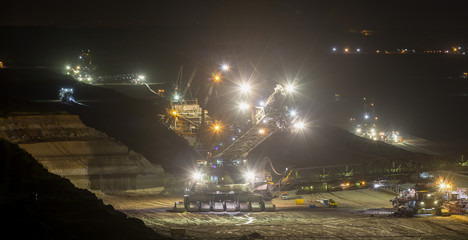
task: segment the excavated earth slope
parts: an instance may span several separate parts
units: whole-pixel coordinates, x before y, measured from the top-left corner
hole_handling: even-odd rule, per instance
[[[73,115],[61,113],[42,114],[25,112],[27,113],[12,113],[0,119],[0,137],[18,145],[27,151],[47,169],[53,173],[69,179],[77,187],[107,193],[128,192],[160,193],[164,188],[165,174],[161,166],[151,163],[141,155],[128,149],[125,145],[92,128],[85,126],[77,115]]]
[[[2,214],[2,228],[3,239],[36,239],[40,240],[65,239],[105,239],[122,240],[126,239],[141,240],[168,239],[145,226],[141,220],[129,217],[119,211],[115,211],[113,207],[105,204],[92,193],[84,189],[78,189],[71,184],[69,180],[56,175],[49,172],[27,153],[16,145],[0,139],[0,210]]]

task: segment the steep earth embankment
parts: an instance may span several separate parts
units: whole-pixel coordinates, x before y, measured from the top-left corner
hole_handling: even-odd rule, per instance
[[[103,204],[102,200],[97,199],[95,195],[86,190],[76,188],[68,180],[47,171],[30,155],[16,145],[0,139],[0,210],[2,214],[2,235],[7,239],[134,239],[146,240],[155,239],[168,239],[147,228],[141,220],[128,217],[124,214],[115,210],[112,206]]]
[[[68,179],[77,187],[106,193],[123,192],[134,192],[159,193],[164,189],[165,179],[164,170],[158,164],[152,164],[140,154],[132,151],[122,144],[109,137],[105,134],[83,124],[78,116],[64,113],[60,114],[34,113],[22,112],[24,113],[10,113],[4,117],[0,118],[0,137],[18,145],[29,153],[51,172]]]

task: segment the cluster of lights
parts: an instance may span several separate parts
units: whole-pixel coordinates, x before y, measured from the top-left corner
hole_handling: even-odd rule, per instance
[[[344,47],[342,51],[345,53],[350,53],[354,50],[352,50],[348,47]],[[332,47],[331,51],[334,53],[337,53],[339,51],[337,47]],[[355,48],[354,52],[356,53],[360,53],[361,52],[361,48]]]
[[[88,75],[89,74],[84,74],[84,77],[83,74],[81,71],[81,67],[78,65],[74,68],[73,69],[70,65],[66,65],[65,67],[67,76],[68,75],[70,75],[80,81],[86,81],[90,82],[93,80],[92,76]]]

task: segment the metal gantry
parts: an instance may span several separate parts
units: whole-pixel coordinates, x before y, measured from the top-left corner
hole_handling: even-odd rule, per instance
[[[305,168],[298,168],[291,170],[295,172],[293,179],[289,181],[289,185],[300,186],[311,186],[315,184],[332,183],[340,183],[348,181],[365,181],[392,180],[406,180],[418,178],[421,173],[440,170],[457,171],[468,171],[468,161],[464,160],[463,155],[441,155],[437,156],[419,155],[412,156],[374,160],[363,163],[335,165],[331,166],[325,166]]]
[[[230,160],[244,158],[254,149],[278,130],[286,128],[287,123],[291,121],[284,120],[285,115],[282,110],[274,106],[279,96],[285,96],[286,94],[283,85],[277,84],[274,91],[267,99],[255,114],[254,125],[241,136],[215,156],[214,158],[217,159],[221,158],[226,160]]]

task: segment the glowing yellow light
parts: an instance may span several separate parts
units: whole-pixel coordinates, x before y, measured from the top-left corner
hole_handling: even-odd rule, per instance
[[[177,114],[177,113],[174,109],[174,111],[172,111],[172,113],[175,117]]]
[[[261,128],[263,129],[259,129],[259,134],[265,134],[265,129]]]
[[[360,183],[363,185],[365,185],[365,182],[363,181]]]
[[[349,52],[349,49],[347,48],[345,48],[345,52]]]
[[[350,186],[350,185],[349,181],[347,184],[346,182],[346,186]]]
[[[221,127],[219,126],[221,125],[217,124],[214,126],[214,130],[219,131]]]

